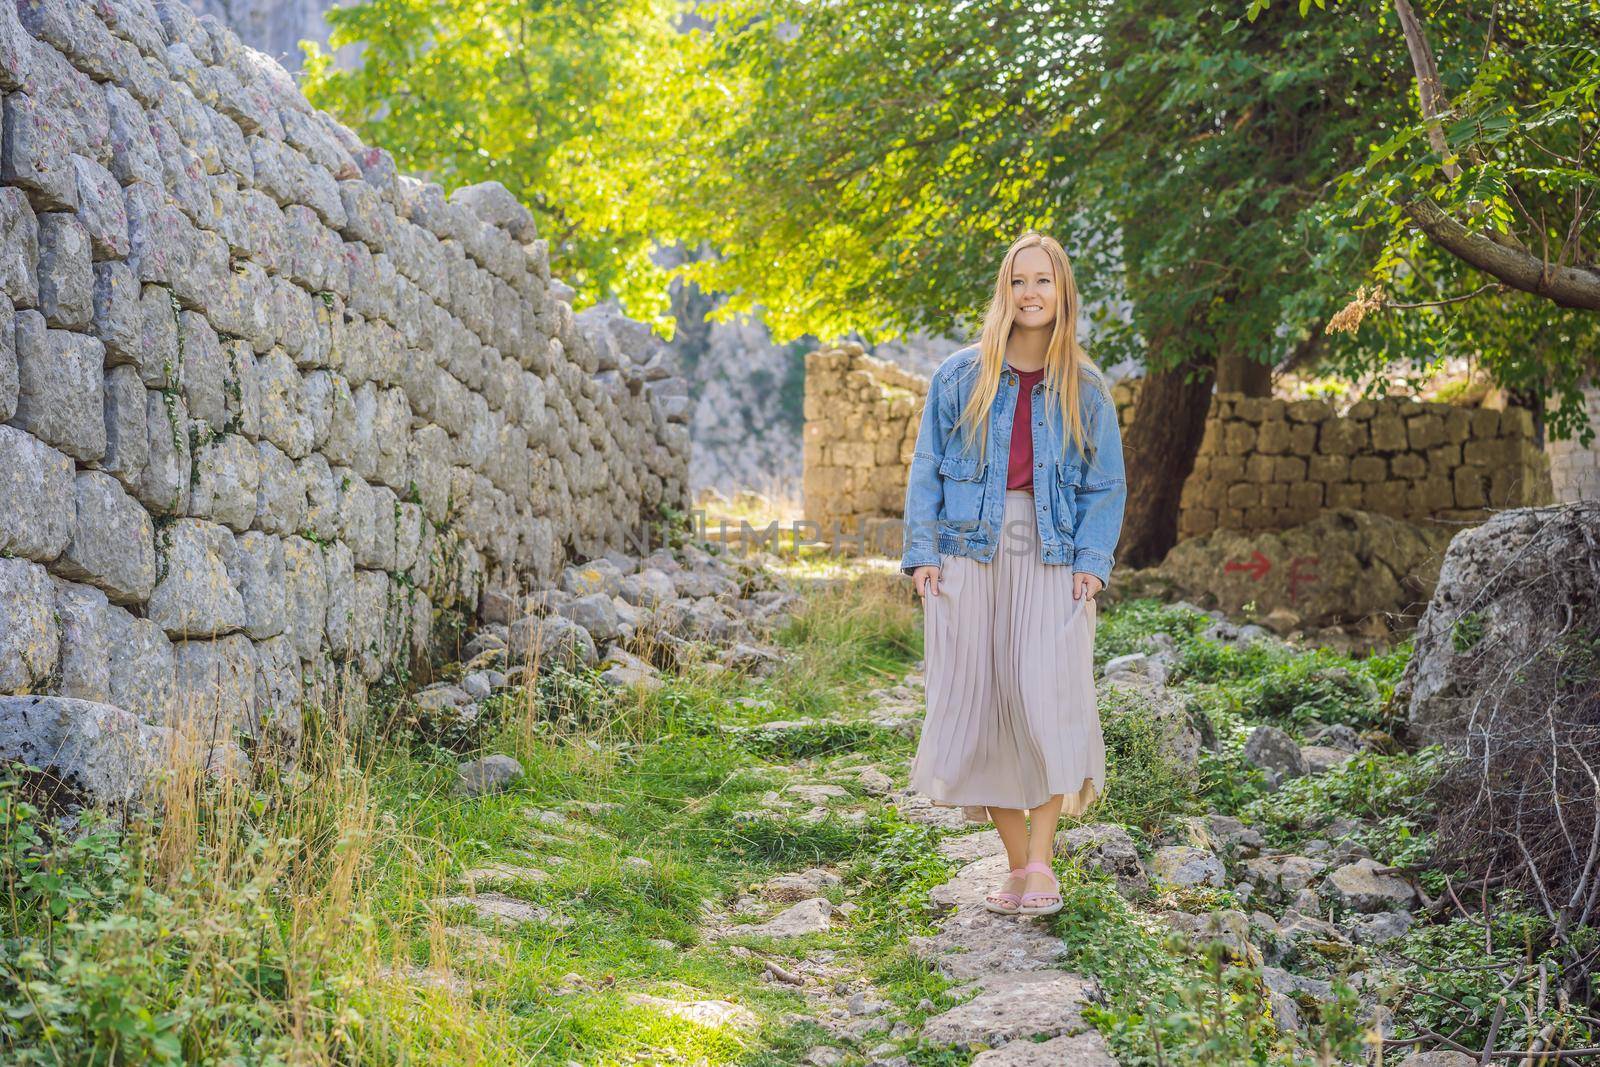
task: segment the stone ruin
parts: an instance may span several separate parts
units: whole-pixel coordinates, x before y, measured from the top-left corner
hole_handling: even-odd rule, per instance
[[[340,672],[359,690],[428,645],[440,612],[474,616],[482,602],[553,584],[570,563],[625,546],[666,510],[687,511],[687,386],[663,343],[607,306],[575,314],[528,211],[493,182],[454,191],[397,173],[393,158],[308,104],[284,70],[178,0],[25,0],[0,5],[0,71],[4,132],[0,166],[0,695],[0,749],[40,714],[61,737],[82,734],[86,706],[62,699],[46,708],[25,693],[110,703],[143,725],[199,713],[242,728],[291,710]]]

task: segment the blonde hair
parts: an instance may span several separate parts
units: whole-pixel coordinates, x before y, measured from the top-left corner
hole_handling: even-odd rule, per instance
[[[1046,353],[1044,380],[1054,391],[1061,409],[1061,422],[1080,450],[1084,449],[1087,436],[1079,409],[1081,395],[1080,372],[1085,369],[1101,374],[1076,338],[1080,301],[1070,261],[1062,246],[1053,237],[1031,230],[1020,236],[1008,249],[999,268],[994,293],[982,327],[977,379],[956,425],[964,429],[968,452],[977,439],[980,464],[986,451],[989,415],[998,390],[1005,359],[1005,350],[1015,315],[1010,289],[1016,258],[1022,249],[1039,246],[1050,257],[1055,272],[1057,300],[1055,321]]]

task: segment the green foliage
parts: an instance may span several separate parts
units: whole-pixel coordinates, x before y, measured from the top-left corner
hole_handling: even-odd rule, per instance
[[[672,5],[661,0],[609,0],[603,3],[489,2],[485,0],[373,0],[328,11],[331,49],[360,43],[361,63],[352,70],[335,66],[334,54],[308,42],[304,88],[313,103],[332,110],[370,141],[393,152],[402,171],[426,173],[448,189],[489,180],[499,181],[532,210],[539,235],[548,241],[553,272],[580,291],[579,308],[616,295],[631,314],[671,330],[665,272],[649,256],[656,243],[671,245],[676,221],[660,210],[662,185],[693,187],[695,178],[678,140],[680,109],[718,87],[685,77]]]
[[[1289,848],[1315,835],[1335,819],[1361,820],[1349,839],[1369,849],[1380,863],[1408,865],[1425,859],[1431,842],[1432,808],[1426,792],[1438,774],[1441,752],[1434,746],[1410,754],[1395,756],[1360,753],[1322,774],[1289,780],[1278,791],[1247,804],[1241,812],[1246,821],[1263,829],[1270,844]]]
[[[928,902],[928,890],[952,877],[956,867],[938,851],[938,834],[927,825],[908,823],[892,810],[869,819],[870,844],[851,866],[850,880],[857,884],[874,940],[891,943],[929,930],[932,916]]]
[[[1486,631],[1486,614],[1482,611],[1470,611],[1463,614],[1452,623],[1450,633],[1452,649],[1458,654],[1468,652],[1482,640]]]
[[[1193,813],[1198,810],[1197,783],[1193,774],[1172,756],[1163,724],[1148,714],[1142,704],[1119,693],[1100,701],[1102,729],[1106,750],[1106,794],[1094,810],[1095,821],[1113,821],[1153,832],[1174,815]]]
[[[1149,636],[1159,633],[1167,634],[1180,644],[1190,644],[1197,634],[1212,624],[1213,620],[1203,612],[1165,604],[1155,599],[1143,598],[1120,603],[1097,621],[1095,636],[1095,662],[1099,665],[1123,655],[1148,651]]]
[[[797,759],[837,754],[852,750],[870,741],[882,738],[886,731],[866,720],[812,721],[782,729],[742,731],[735,735],[739,746],[766,759]]]

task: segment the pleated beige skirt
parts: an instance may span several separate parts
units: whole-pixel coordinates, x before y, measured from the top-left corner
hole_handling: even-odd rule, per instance
[[[926,713],[910,776],[910,786],[938,806],[963,806],[968,822],[988,822],[987,806],[1030,810],[1063,793],[1063,814],[1081,816],[1105,790],[1105,749],[1095,696],[1092,658],[1096,610],[1095,601],[1072,599],[1072,567],[1042,563],[1032,492],[1007,489],[999,544],[990,563],[942,553],[939,594],[923,597]]]

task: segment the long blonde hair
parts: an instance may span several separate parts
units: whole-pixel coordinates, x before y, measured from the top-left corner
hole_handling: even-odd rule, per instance
[[[1031,230],[1020,236],[1008,249],[999,268],[994,293],[981,330],[978,376],[956,425],[965,431],[966,448],[969,452],[976,438],[980,463],[986,451],[990,411],[998,391],[1008,341],[1015,316],[1010,289],[1016,258],[1022,249],[1036,246],[1044,249],[1053,264],[1056,279],[1057,307],[1052,335],[1047,347],[1043,381],[1055,392],[1061,411],[1061,422],[1081,451],[1085,449],[1086,434],[1079,408],[1081,395],[1080,372],[1087,367],[1099,378],[1101,374],[1076,338],[1080,301],[1070,261],[1062,246],[1053,237]]]

